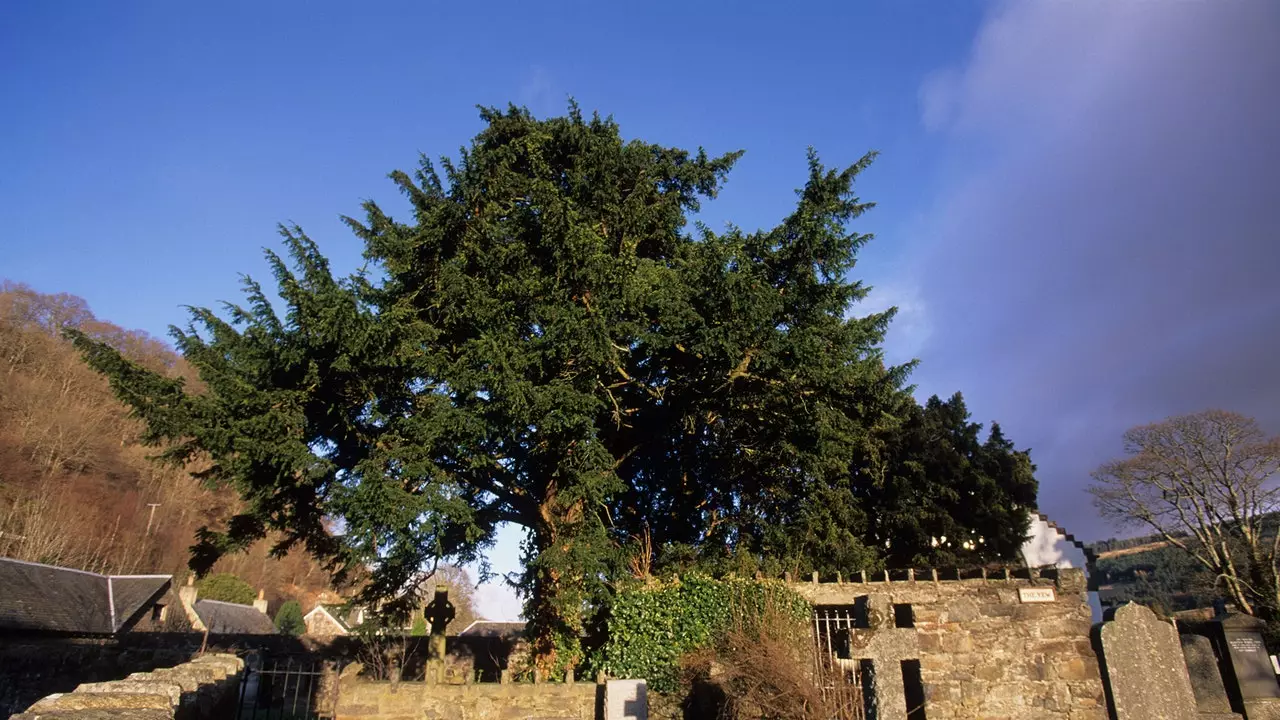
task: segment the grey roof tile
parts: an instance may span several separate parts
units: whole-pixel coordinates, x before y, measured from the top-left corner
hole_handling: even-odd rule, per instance
[[[111,577],[84,571],[0,557],[0,629],[108,635],[126,627],[169,586],[171,576],[119,576]]]
[[[269,617],[252,606],[212,600],[197,599],[194,605],[195,611],[207,628],[210,634],[275,634],[276,630],[273,623]]]

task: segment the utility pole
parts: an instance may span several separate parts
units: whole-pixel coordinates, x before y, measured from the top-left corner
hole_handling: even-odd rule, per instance
[[[150,508],[150,512],[146,534],[146,535],[150,537],[155,513],[156,508],[161,504],[157,503],[149,503],[148,506]]]

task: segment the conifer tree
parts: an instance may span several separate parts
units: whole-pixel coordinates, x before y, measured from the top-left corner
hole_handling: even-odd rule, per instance
[[[192,310],[192,324],[173,333],[180,352],[200,371],[203,393],[130,363],[108,345],[77,335],[77,345],[146,426],[146,437],[172,463],[199,461],[204,480],[238,488],[247,508],[224,526],[202,530],[191,559],[197,572],[273,531],[284,533],[279,552],[301,543],[338,574],[357,566],[371,570],[363,599],[408,614],[414,589],[436,563],[481,561],[499,522],[525,528],[523,591],[537,660],[552,675],[580,659],[580,632],[627,563],[634,536],[697,558],[747,556],[753,563],[798,562],[849,569],[877,561],[864,484],[886,473],[888,440],[915,405],[903,385],[911,366],[886,367],[879,348],[893,311],[858,317],[856,304],[868,289],[849,277],[857,251],[870,237],[848,227],[867,207],[852,191],[871,154],[842,170],[829,170],[812,154],[795,210],[769,231],[689,229],[687,218],[718,190],[740,153],[716,157],[624,138],[612,119],[584,118],[574,105],[567,116],[538,121],[523,109],[481,110],[486,126],[457,160],[390,175],[412,205],[412,217],[397,220],[369,201],[362,220],[347,219],[375,273],[335,279],[318,247],[298,227],[282,229],[289,260],[267,252],[286,314],[278,315],[260,285],[246,278],[246,305]]]

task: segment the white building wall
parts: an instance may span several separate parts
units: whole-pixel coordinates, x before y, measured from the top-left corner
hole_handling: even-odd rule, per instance
[[[1081,546],[1067,538],[1063,531],[1052,525],[1037,513],[1033,513],[1028,531],[1030,536],[1023,546],[1021,552],[1028,567],[1044,567],[1083,568],[1088,578],[1091,569],[1086,556]],[[1102,622],[1102,610],[1097,591],[1090,590],[1088,594],[1088,599],[1093,615],[1094,622]]]

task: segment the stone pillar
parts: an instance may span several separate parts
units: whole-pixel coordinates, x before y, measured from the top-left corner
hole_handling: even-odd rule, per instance
[[[889,596],[882,594],[871,594],[866,599],[866,629],[855,629],[850,633],[849,646],[850,658],[838,660],[839,666],[857,671],[863,659],[870,660],[872,668],[872,688],[878,720],[907,720],[907,706],[902,669],[902,661],[919,657],[918,639],[915,629],[895,628],[893,609]]]
[[[605,689],[605,720],[647,720],[647,684],[645,680],[608,680]]]

